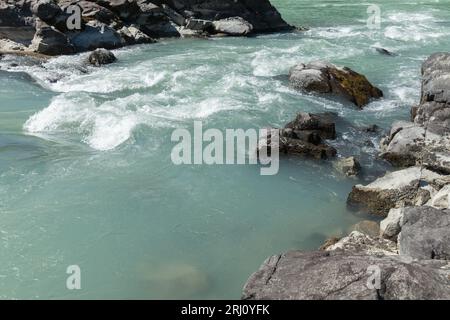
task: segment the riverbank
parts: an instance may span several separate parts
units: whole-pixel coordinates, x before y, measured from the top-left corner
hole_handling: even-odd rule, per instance
[[[379,227],[359,228],[341,239],[330,239],[321,247],[321,251],[311,252],[292,251],[268,258],[257,272],[250,277],[243,290],[243,299],[360,299],[387,300],[420,299],[450,299],[450,175],[450,59],[450,53],[437,53],[428,58],[422,65],[422,82],[421,101],[411,109],[411,122],[401,121],[394,123],[389,135],[381,143],[381,156],[402,169],[389,173],[365,186],[355,185],[348,197],[348,205],[384,218]]]

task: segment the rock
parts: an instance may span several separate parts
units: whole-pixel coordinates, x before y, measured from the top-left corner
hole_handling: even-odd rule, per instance
[[[371,213],[379,216],[386,217],[390,209],[395,208],[412,205],[424,205],[430,198],[430,193],[429,188],[433,188],[434,180],[441,178],[439,174],[433,172],[419,167],[413,167],[389,173],[366,186],[361,185],[357,185],[353,187],[347,201],[350,206],[362,207]]]
[[[81,31],[73,32],[68,33],[70,40],[74,46],[77,52],[82,52],[87,51],[94,50],[98,48],[113,49],[121,47],[127,43],[125,41],[116,30],[104,24],[97,21],[91,21],[86,24],[85,28]]]
[[[317,134],[320,138],[325,139],[336,139],[336,132],[334,120],[335,114],[328,113],[324,113],[314,114],[310,113],[300,112],[296,117],[296,119],[285,126],[288,129],[292,129],[293,133],[297,135],[298,139],[301,134],[301,131],[311,133]]]
[[[388,215],[385,219],[380,222],[380,235],[381,237],[395,241],[397,240],[397,237],[401,230],[401,226],[405,208],[394,208],[389,211]]]
[[[222,33],[233,36],[242,36],[250,34],[253,30],[253,26],[247,21],[240,17],[231,17],[224,19],[218,20],[213,22],[213,27],[217,33]]]
[[[150,43],[154,43],[155,41],[137,28],[133,26],[128,26],[130,27],[123,26],[119,31],[120,36],[126,41],[127,45],[139,44]]]
[[[353,157],[347,157],[349,158],[345,158],[335,161],[333,164],[336,170],[346,175],[346,176],[353,177],[358,176],[361,170],[361,168],[360,163]]]
[[[186,24],[186,20],[183,15],[180,14],[174,10],[169,6],[165,4],[162,4],[163,11],[170,19],[172,21],[179,26],[183,26]]]
[[[360,108],[364,107],[372,98],[380,98],[384,95],[381,90],[375,87],[368,81],[366,77],[346,67],[339,67],[329,63],[320,61],[317,61],[306,64],[299,64],[290,69],[289,77],[290,85],[296,89],[308,92],[313,92],[321,94],[330,94],[341,97],[353,103]]]
[[[252,275],[244,286],[242,298],[254,300],[331,300],[339,299],[370,300],[440,299],[450,299],[450,271],[446,262],[438,261],[414,261],[393,255],[370,255],[365,253],[340,250],[308,252],[291,251],[281,255],[273,256],[266,260],[257,272]],[[374,287],[370,277],[374,277],[374,267],[381,271],[379,288]],[[368,287],[368,283],[373,285]]]
[[[20,43],[18,43],[8,39],[0,39],[0,51],[4,51],[2,52],[9,51],[23,51],[27,49],[26,46]]]
[[[378,125],[374,124],[372,125],[370,125],[366,127],[362,128],[363,131],[369,133],[377,133],[381,131],[381,129]]]
[[[399,254],[410,256],[415,259],[433,259],[450,260],[450,210],[440,210],[425,206],[423,207],[414,207],[405,209],[403,217],[401,220],[401,231],[398,237]]]
[[[105,49],[97,49],[91,53],[88,58],[88,61],[91,65],[98,66],[114,63],[117,59],[113,53]]]
[[[450,53],[439,53],[433,55],[424,62],[422,66],[422,85],[421,100],[419,105],[412,108],[411,113],[414,122],[398,122],[393,125],[389,136],[383,140],[381,156],[396,166],[403,166],[421,165],[429,169],[448,174],[450,173]]]
[[[429,203],[426,204],[429,205],[435,208],[440,209],[450,209],[450,184],[449,184],[440,189],[436,194],[432,196],[432,198]]]
[[[374,238],[378,237],[380,234],[380,227],[378,223],[374,221],[369,220],[365,220],[356,224],[351,227],[351,231],[357,231],[364,234]]]
[[[213,30],[214,26],[213,27],[213,22],[209,20],[197,19],[189,19],[186,25],[186,28],[189,29],[197,31],[204,31],[209,32]]]
[[[320,250],[325,250],[330,247],[339,242],[340,239],[336,237],[334,237],[327,239],[321,246],[319,249]]]
[[[42,20],[46,22],[50,22],[51,21],[57,16],[62,14],[62,10],[61,9],[56,3],[54,0],[37,0],[32,7],[32,11],[34,15],[35,15]]]
[[[76,50],[68,38],[65,34],[48,25],[42,24],[38,29],[32,41],[30,48],[32,50],[39,53],[52,56],[59,55],[73,54]]]
[[[367,254],[374,255],[397,255],[397,246],[395,242],[385,239],[378,237],[378,235],[373,237],[358,231],[353,231],[347,236],[338,241],[337,243],[326,248],[326,251],[341,250],[357,252],[363,252]]]
[[[335,139],[336,135],[334,122],[330,121],[330,114],[314,114],[302,112],[298,114],[295,120],[287,124],[284,129],[278,129],[279,141],[271,141],[273,140],[270,134],[263,139],[260,139],[258,147],[258,155],[261,150],[266,148],[270,151],[273,147],[279,149],[280,154],[295,155],[311,157],[318,159],[328,159],[336,156],[337,151],[322,140],[327,139]]]
[[[384,48],[378,47],[374,47],[375,50],[379,53],[383,55],[392,56],[396,56],[396,54]]]

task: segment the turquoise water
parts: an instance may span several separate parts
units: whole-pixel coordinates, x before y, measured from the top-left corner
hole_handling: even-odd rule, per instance
[[[98,69],[83,66],[86,55],[53,59],[41,66],[22,61],[20,67],[11,67],[19,58],[5,57],[0,62],[0,298],[64,298],[152,298],[239,298],[243,284],[267,256],[290,249],[316,249],[326,237],[343,234],[351,225],[368,216],[347,211],[345,201],[353,184],[371,180],[387,167],[375,157],[377,149],[366,142],[378,143],[379,136],[361,135],[357,128],[375,123],[386,129],[396,119],[408,119],[410,107],[419,99],[421,61],[431,53],[450,49],[450,1],[379,1],[382,17],[381,30],[369,30],[366,25],[367,4],[350,1],[317,1],[275,0],[275,4],[289,23],[311,27],[308,32],[264,35],[252,38],[225,38],[210,40],[183,39],[115,50],[119,63]],[[178,127],[192,129],[194,120],[201,120],[206,128],[255,128],[284,125],[300,111],[331,111],[339,114],[337,148],[341,156],[355,155],[361,158],[365,169],[362,181],[342,177],[333,170],[330,163],[284,157],[278,176],[259,176],[259,166],[174,166],[170,160],[172,130]],[[385,98],[372,103],[362,111],[340,102],[302,94],[289,89],[283,76],[295,63],[324,59],[351,67],[363,73],[385,92]],[[66,268],[70,265],[80,265],[82,290],[69,291],[66,287]],[[398,53],[396,57],[383,56],[374,51],[373,46],[384,47]]]

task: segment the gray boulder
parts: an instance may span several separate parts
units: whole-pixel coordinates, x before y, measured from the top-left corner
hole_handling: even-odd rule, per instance
[[[351,207],[355,206],[359,208],[363,208],[370,213],[384,217],[386,217],[390,209],[414,205],[423,205],[431,199],[431,194],[439,190],[438,181],[442,176],[436,173],[420,167],[411,167],[409,168],[389,173],[384,176],[365,186],[361,185],[357,185],[353,187],[347,201]]]
[[[45,24],[46,23],[41,23],[37,30],[30,46],[30,50],[43,54],[52,56],[72,54],[76,51],[74,47],[67,36],[63,33],[52,27]]]
[[[104,49],[97,49],[91,53],[88,58],[88,61],[91,65],[98,66],[114,63],[117,59],[113,53],[108,50]]]
[[[219,33],[223,33],[232,36],[244,36],[249,34],[253,31],[253,26],[247,21],[240,17],[231,17],[224,19],[218,20],[213,22],[213,26],[215,30],[215,32]]]
[[[266,260],[257,272],[252,275],[244,286],[242,298],[257,300],[323,300],[327,299],[356,300],[394,300],[417,299],[450,299],[450,271],[447,263],[442,261],[414,261],[397,256],[372,255],[341,250],[328,251],[306,252],[291,251],[281,255],[273,256]],[[373,268],[377,268],[381,271],[380,278],[380,287],[374,287],[370,278],[373,274]]]
[[[50,22],[51,21],[57,16],[62,14],[62,10],[54,0],[37,0],[32,7],[32,10],[33,14],[42,20],[46,22]]]
[[[300,64],[292,67],[289,73],[289,77],[290,85],[294,88],[302,91],[323,94],[331,94],[345,99],[351,102],[361,109],[373,99],[380,98],[384,95],[381,90],[371,84],[366,77],[346,67],[339,67],[327,62],[320,61],[316,61],[306,64]]]
[[[397,245],[395,242],[376,236],[370,236],[361,232],[357,231],[352,231],[349,235],[341,239],[336,243],[326,248],[326,251],[338,250],[339,249],[347,251],[358,252],[363,252],[367,254],[374,255],[395,255],[398,253],[397,249]]]
[[[405,209],[400,225],[401,229],[398,239],[399,253],[402,255],[406,255],[416,259],[431,259],[450,260],[450,210],[440,210],[430,207],[413,207]]]

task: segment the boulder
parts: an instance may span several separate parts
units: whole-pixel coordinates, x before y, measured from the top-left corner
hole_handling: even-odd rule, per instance
[[[351,102],[361,109],[369,103],[371,99],[380,98],[384,95],[381,90],[375,87],[368,81],[366,77],[346,67],[339,67],[329,63],[321,61],[316,61],[306,64],[300,64],[292,67],[289,73],[289,80],[290,84],[293,88],[307,92],[312,92],[322,94],[331,94],[345,99]]]
[[[32,7],[32,10],[33,14],[42,20],[48,23],[48,22],[52,21],[55,17],[62,14],[62,10],[54,0],[37,0]]]
[[[186,24],[186,28],[191,30],[200,31],[204,31],[208,32],[212,30],[213,28],[213,22],[209,20],[197,19],[189,19]]]
[[[253,26],[247,21],[240,17],[232,17],[224,19],[218,20],[213,22],[214,31],[218,33],[223,33],[232,36],[244,36],[249,34],[253,31]]]
[[[125,41],[117,31],[110,27],[104,24],[97,21],[91,21],[86,24],[85,28],[81,31],[77,31],[69,32],[68,35],[70,40],[74,46],[77,52],[81,52],[93,50],[99,48],[112,49],[122,47],[127,43]]]
[[[438,209],[450,209],[450,183],[442,188],[434,195],[433,195],[431,199],[427,204],[428,205]]]
[[[354,158],[356,157],[349,157],[347,158],[343,158],[336,161],[333,164],[336,170],[347,176],[352,177],[358,176],[361,170],[361,166],[359,162]]]
[[[123,26],[119,31],[120,36],[126,41],[127,45],[141,44],[148,43],[153,43],[156,41],[155,40],[151,38],[141,31],[141,30],[134,26],[128,26],[130,27]]]
[[[406,255],[416,259],[431,259],[450,260],[450,210],[440,210],[430,207],[425,206],[423,207],[413,207],[405,209],[400,225],[401,229],[398,239],[399,253],[402,255]]]
[[[284,254],[272,256],[265,261],[258,271],[249,278],[243,289],[242,299],[263,300],[333,300],[339,299],[362,300],[450,299],[450,271],[446,262],[434,260],[430,261],[414,261],[393,255],[373,255],[341,250],[307,252],[291,251]],[[380,268],[380,287],[373,285],[374,271]]]
[[[380,222],[380,235],[381,237],[395,241],[397,241],[397,237],[401,230],[402,221],[404,214],[405,208],[395,208],[390,210],[386,218]]]
[[[39,53],[52,56],[72,54],[76,51],[74,47],[67,36],[63,33],[59,31],[52,27],[42,23],[38,28],[32,41],[30,48],[32,50]]]
[[[279,141],[273,141],[269,130],[268,136],[259,140],[258,151],[258,155],[261,150],[267,148],[269,151],[273,148],[278,148],[280,154],[293,155],[312,157],[318,159],[328,159],[336,156],[337,152],[336,149],[324,142],[324,139],[336,139],[335,125],[330,118],[330,114],[314,114],[301,112],[297,116],[295,120],[287,124],[284,129],[277,129],[279,134]]]
[[[389,173],[366,186],[361,185],[357,185],[353,187],[347,201],[350,206],[362,207],[372,214],[386,217],[390,209],[413,205],[424,205],[431,197],[431,193],[436,191],[438,188],[436,180],[442,178],[439,174],[420,167],[413,167]]]
[[[88,58],[89,65],[90,64],[95,66],[99,66],[113,63],[118,60],[117,59],[113,53],[105,49],[97,49],[91,53]]]
[[[359,252],[363,252],[367,254],[374,255],[397,255],[397,246],[395,242],[382,238],[377,235],[373,237],[358,231],[352,231],[349,235],[341,239],[336,243],[326,248],[326,251],[339,250],[337,249],[348,251]]]

